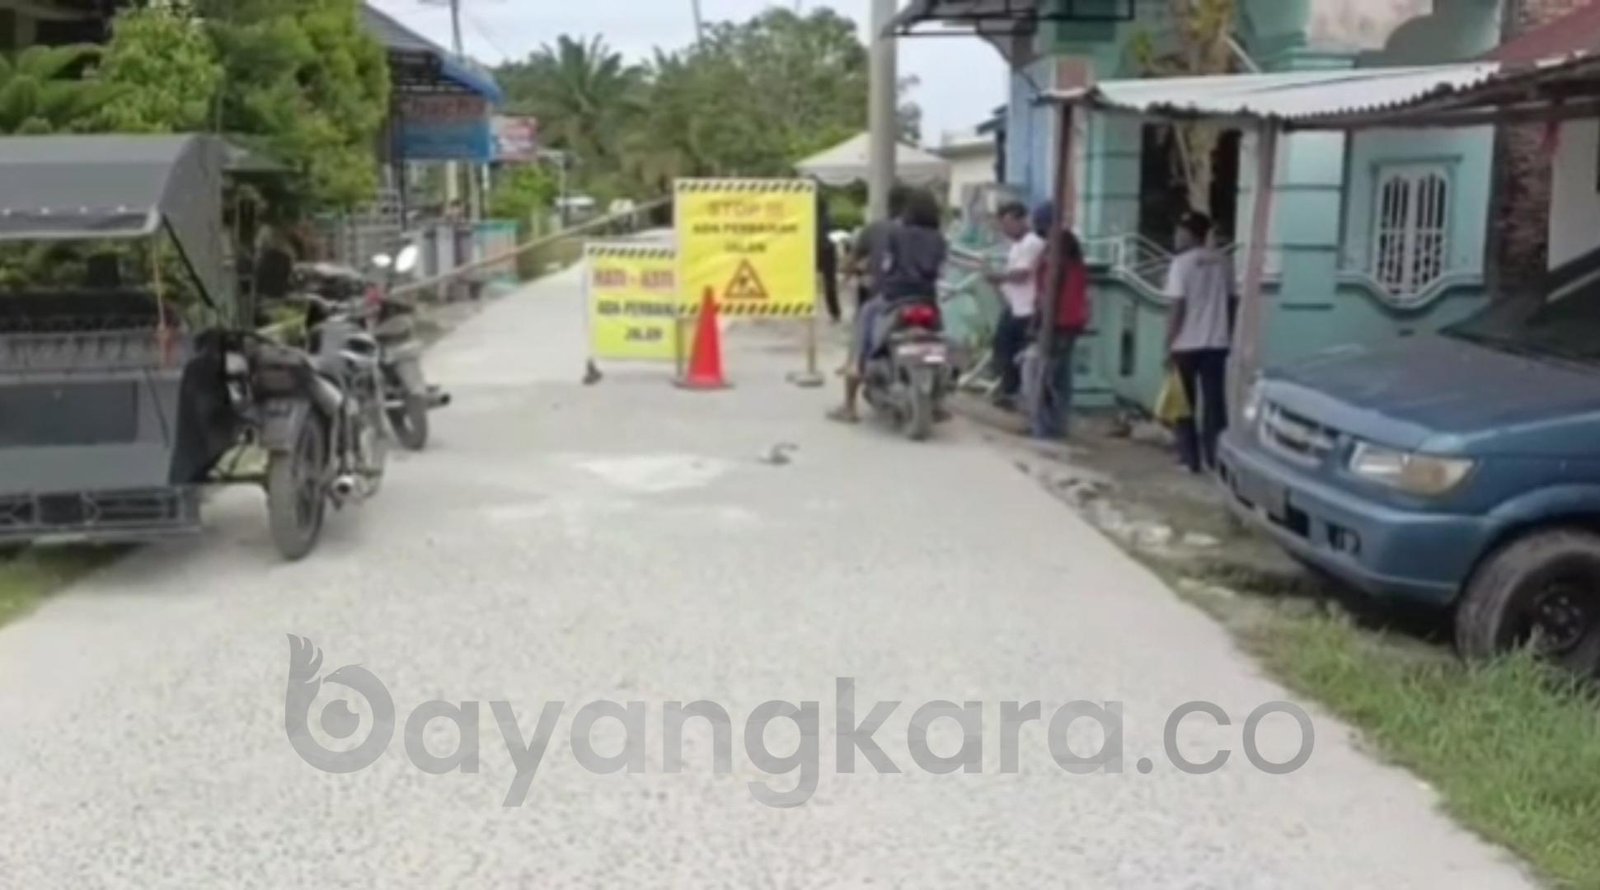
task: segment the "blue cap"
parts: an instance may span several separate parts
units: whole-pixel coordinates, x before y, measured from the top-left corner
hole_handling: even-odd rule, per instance
[[[1050,231],[1054,224],[1055,216],[1053,202],[1047,201],[1039,205],[1034,211],[1032,217],[1032,227],[1037,234],[1044,236]]]

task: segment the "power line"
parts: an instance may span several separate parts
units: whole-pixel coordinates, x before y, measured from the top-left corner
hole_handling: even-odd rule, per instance
[[[493,35],[491,28],[486,27],[482,20],[468,12],[465,17],[475,33],[486,42],[507,62],[513,62],[517,59],[503,47]]]

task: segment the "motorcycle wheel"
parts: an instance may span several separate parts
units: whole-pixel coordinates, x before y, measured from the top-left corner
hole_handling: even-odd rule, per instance
[[[426,396],[407,396],[403,408],[390,409],[388,413],[390,424],[400,445],[409,451],[421,451],[425,449],[430,434],[428,401]]]
[[[365,462],[362,467],[363,475],[368,479],[368,496],[375,495],[381,487],[386,468],[390,437],[398,433],[385,428],[389,420],[381,406],[381,392],[376,405],[364,415],[365,421],[359,435],[365,437],[360,449],[363,453],[357,456]]]
[[[904,430],[910,440],[920,442],[929,438],[934,424],[933,396],[928,389],[914,384],[908,387],[906,395],[906,413],[904,419]]]
[[[324,523],[327,501],[324,480],[326,474],[327,452],[323,421],[317,414],[311,414],[301,429],[293,450],[287,453],[275,453],[269,457],[266,486],[270,530],[275,545],[284,560],[295,561],[302,559],[314,549]]]

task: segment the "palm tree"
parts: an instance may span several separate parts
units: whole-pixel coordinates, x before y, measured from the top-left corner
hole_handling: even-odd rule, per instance
[[[619,138],[631,118],[641,109],[640,92],[644,82],[642,69],[628,63],[598,36],[582,41],[562,35],[554,46],[544,45],[524,62],[507,66],[502,77],[511,103],[519,110],[536,116],[549,140],[575,154],[581,163],[594,168],[607,169],[617,160]]]
[[[11,57],[0,55],[0,134],[35,134],[63,131],[84,123],[93,111],[114,100],[117,90],[109,85],[79,76],[99,57],[100,49],[89,45],[58,47],[32,46]]]

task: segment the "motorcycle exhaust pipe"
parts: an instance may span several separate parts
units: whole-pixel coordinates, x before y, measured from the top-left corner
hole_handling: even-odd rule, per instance
[[[344,501],[353,498],[359,491],[358,481],[353,475],[343,474],[335,479],[332,486],[333,493],[339,500]]]

